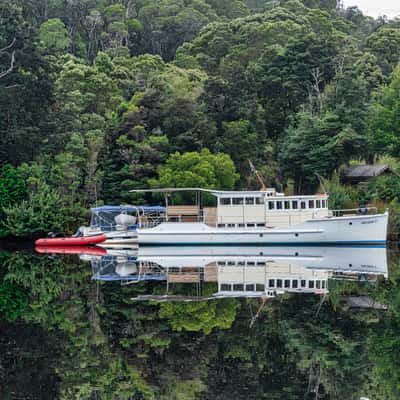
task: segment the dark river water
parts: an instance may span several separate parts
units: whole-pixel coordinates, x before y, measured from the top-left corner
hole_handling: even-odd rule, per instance
[[[301,247],[297,248],[252,247],[105,249],[69,249],[80,254],[40,253],[33,251],[0,251],[0,399],[96,399],[100,400],[157,399],[170,400],[213,399],[370,399],[400,399],[400,267],[398,252],[381,247]]]

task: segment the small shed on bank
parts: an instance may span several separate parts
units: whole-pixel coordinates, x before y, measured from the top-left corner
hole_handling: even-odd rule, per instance
[[[343,170],[342,175],[341,173],[342,182],[346,184],[357,184],[366,182],[370,180],[375,177],[390,174],[393,172],[387,164],[372,164],[370,165],[357,165],[351,166]]]

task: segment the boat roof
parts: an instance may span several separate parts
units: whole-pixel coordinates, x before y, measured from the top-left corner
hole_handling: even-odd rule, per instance
[[[328,197],[328,193],[323,193],[315,195],[298,195],[286,196],[285,193],[276,192],[275,188],[268,188],[264,191],[260,190],[241,190],[237,191],[231,190],[220,190],[208,189],[196,187],[188,187],[184,188],[166,188],[144,189],[134,189],[129,191],[132,193],[164,193],[164,194],[177,192],[188,191],[202,192],[209,193],[219,198],[222,197],[241,197],[245,196],[254,197],[259,197],[263,196],[267,193],[270,195],[267,197],[275,197],[284,198],[285,200],[298,199],[310,199],[322,197]]]
[[[97,274],[92,276],[92,280],[109,281],[151,281],[149,280],[158,281],[165,281],[167,278],[165,274],[159,275],[150,274],[144,275],[119,275],[115,273],[112,273],[108,274]]]
[[[95,207],[91,208],[92,213],[93,212],[121,212],[125,211],[127,212],[132,211],[153,212],[163,212],[165,211],[165,207],[159,206],[144,206],[122,205],[117,206],[109,205],[105,205],[103,206]]]
[[[194,191],[201,192],[210,193],[216,196],[223,195],[245,195],[249,194],[258,195],[262,194],[266,192],[275,192],[275,188],[268,188],[264,191],[259,190],[253,191],[249,191],[245,190],[241,191],[223,190],[208,189],[204,188],[196,187],[187,187],[183,188],[165,188],[143,189],[134,189],[129,191],[132,193],[147,193],[145,192],[154,193],[169,193],[187,191]]]

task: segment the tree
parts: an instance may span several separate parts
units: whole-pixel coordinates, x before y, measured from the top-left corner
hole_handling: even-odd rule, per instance
[[[229,155],[221,153],[213,154],[207,149],[204,149],[199,152],[187,152],[183,154],[176,152],[169,157],[164,165],[160,166],[158,170],[158,179],[154,179],[149,182],[152,187],[200,187],[214,189],[232,189],[238,179],[238,175],[235,171],[235,166]]]
[[[51,114],[50,106],[53,100],[53,86],[48,63],[44,60],[37,47],[37,34],[24,18],[21,8],[12,3],[0,2],[0,13],[1,17],[0,32],[0,49],[4,50],[0,55],[0,73],[3,73],[0,86],[0,160],[11,163],[15,165],[22,161],[30,160],[38,154],[42,143],[46,140],[51,124]]]
[[[173,330],[179,331],[183,330],[196,332],[201,331],[207,335],[215,328],[227,329],[231,327],[236,315],[236,311],[240,304],[234,299],[225,299],[222,301],[196,302],[190,303],[174,303],[170,302],[161,304],[159,314],[161,318],[165,318],[171,326]]]
[[[343,125],[337,116],[329,112],[321,116],[313,116],[308,113],[302,112],[298,115],[298,123],[287,128],[287,135],[282,145],[280,152],[280,156],[281,164],[288,176],[294,179],[296,193],[304,193],[314,191],[318,185],[318,175],[325,177],[330,177],[335,170],[343,163],[349,160],[359,149],[362,145],[363,139],[350,127]]]
[[[369,130],[373,148],[376,153],[381,154],[388,154],[398,158],[400,150],[400,125],[399,121],[400,111],[400,65],[393,72],[390,83],[388,86],[382,88],[379,94],[376,102],[372,107],[372,111],[369,123]]]
[[[384,25],[369,36],[366,41],[366,49],[376,56],[386,76],[389,76],[392,71],[400,61],[400,30],[398,27],[386,26]]]
[[[0,235],[6,235],[10,232],[3,226],[4,220],[4,214],[3,209],[11,206],[23,200],[27,194],[27,185],[21,170],[16,168],[9,164],[5,164],[0,167]]]
[[[13,236],[26,237],[37,233],[43,233],[51,230],[56,231],[60,231],[65,230],[64,221],[60,214],[62,209],[62,201],[60,196],[57,191],[51,188],[46,183],[39,183],[37,193],[30,193],[28,200],[24,200],[20,203],[14,204],[8,207],[4,208],[5,220],[4,225]]]
[[[71,39],[69,38],[67,30],[63,22],[57,18],[53,18],[55,19],[50,19],[42,24],[39,31],[39,36],[41,43],[45,50],[51,54],[64,54],[70,47],[71,43]]]
[[[253,158],[258,158],[259,154],[257,154],[259,140],[257,134],[253,130],[250,121],[246,120],[238,120],[240,121],[223,122],[222,125],[223,134],[217,138],[215,148],[222,152],[228,153],[239,168],[240,173],[248,170],[248,159]]]

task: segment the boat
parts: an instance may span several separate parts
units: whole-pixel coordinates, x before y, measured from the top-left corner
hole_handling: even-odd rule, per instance
[[[70,246],[87,246],[99,244],[106,240],[106,235],[102,234],[95,235],[86,237],[65,237],[43,238],[37,239],[35,242],[35,246],[42,246],[46,247],[51,246],[59,247]]]
[[[83,226],[78,229],[77,236],[90,237],[102,234],[106,235],[106,240],[100,244],[107,247],[137,244],[137,227],[150,227],[154,226],[154,220],[164,215],[165,207],[155,206],[143,206],[121,205],[117,206],[109,205],[102,206],[91,208],[91,218],[89,226]]]
[[[279,193],[273,188],[257,191],[227,191],[196,188],[168,188],[164,189],[132,190],[131,192],[153,192],[164,193],[166,201],[165,219],[152,227],[138,227],[137,232],[137,239],[139,246],[154,245],[187,245],[293,245],[358,245],[385,244],[387,239],[388,210],[381,214],[373,207],[344,210],[332,210],[328,208],[329,196],[325,193],[314,195],[299,195],[287,196],[283,193]],[[215,198],[217,207],[201,207],[201,200],[194,206],[184,206],[168,205],[168,199],[172,193],[190,189],[196,192],[196,199],[200,199],[202,193]]]
[[[347,280],[367,282],[374,282],[381,277],[385,279],[388,275],[386,246],[342,246],[338,247],[310,246],[282,247],[260,246],[251,246],[235,247],[231,246],[141,247],[134,251],[116,252],[107,250],[107,256],[94,256],[85,259],[91,261],[93,273],[92,279],[103,281],[120,281],[126,284],[147,281],[160,281],[166,283],[166,291],[160,295],[140,295],[134,300],[187,300],[186,298],[168,295],[168,288],[174,288],[175,284],[195,284],[201,293],[199,284],[212,284],[213,294],[208,290],[206,299],[233,297],[273,297],[287,293],[304,293],[324,295],[329,293],[329,282],[333,280]]]
[[[73,254],[83,255],[98,256],[103,256],[107,255],[107,250],[101,247],[95,246],[76,246],[78,245],[70,246],[46,246],[41,245],[35,246],[35,250],[37,253],[48,254],[62,254],[66,255]]]

